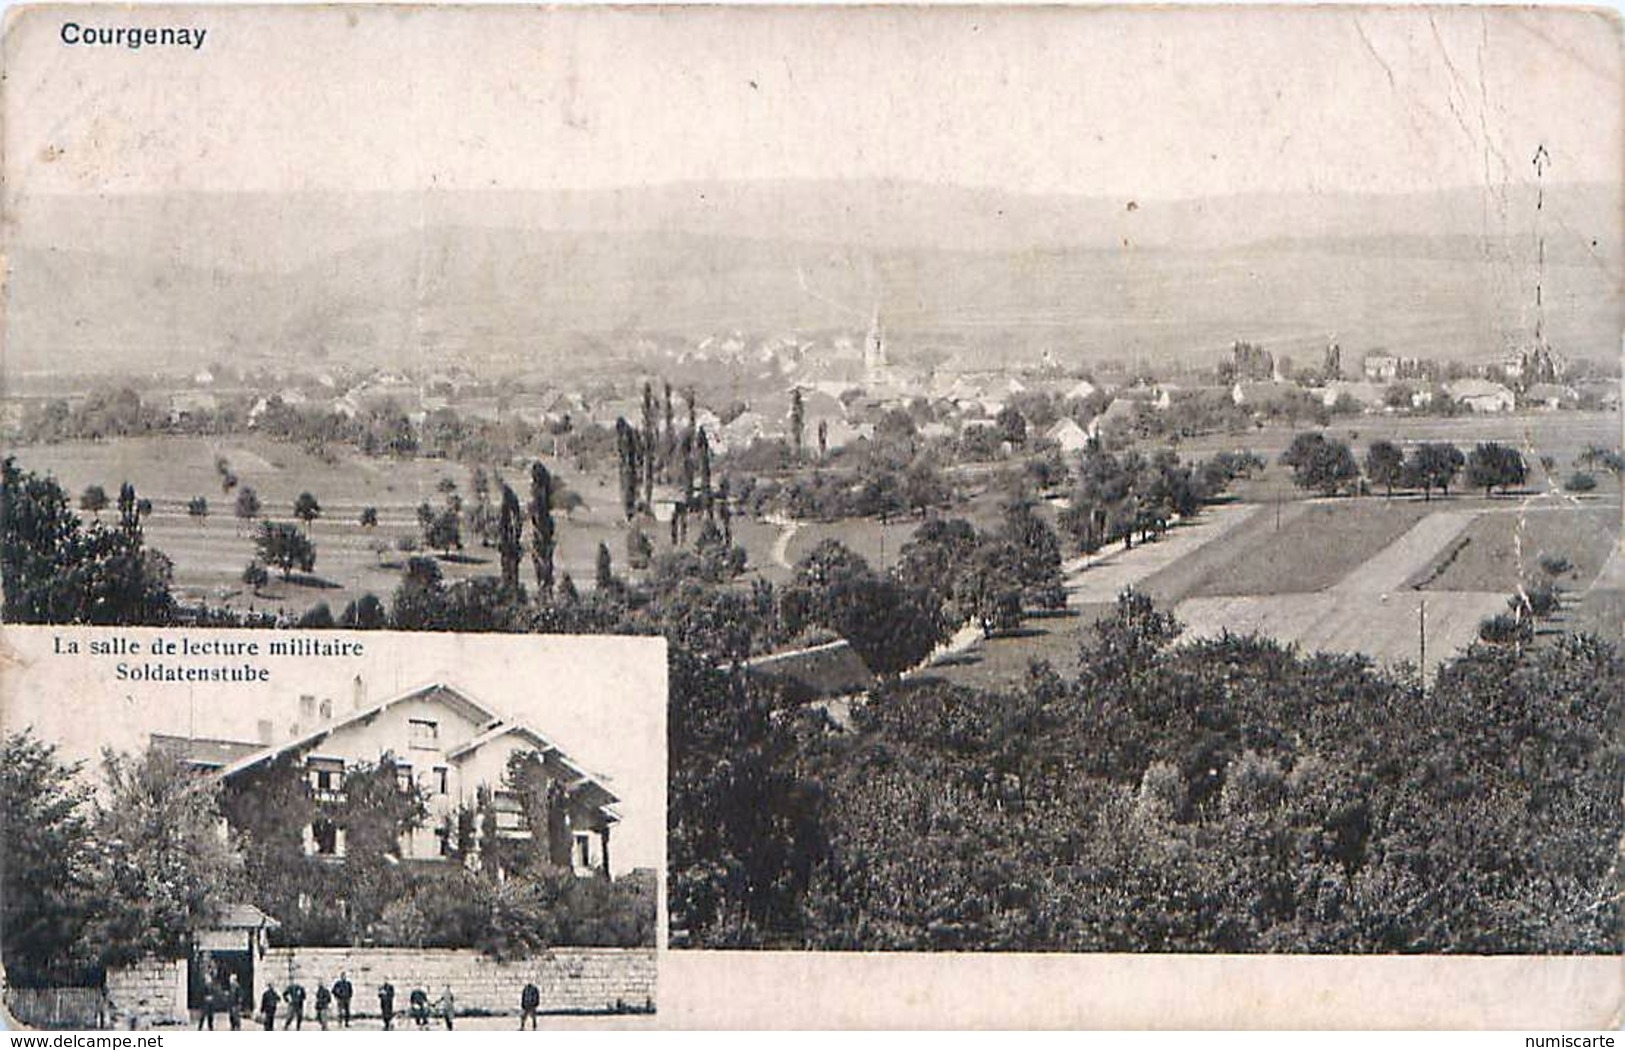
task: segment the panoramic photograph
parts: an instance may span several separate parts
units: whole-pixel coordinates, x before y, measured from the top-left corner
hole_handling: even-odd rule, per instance
[[[162,630],[180,636],[370,640],[374,631],[648,636],[665,640],[663,936],[672,950],[1580,955],[1620,950],[1625,564],[1621,551],[1621,122],[1618,24],[1601,13],[1552,9],[651,9],[608,10],[74,9],[73,22],[208,30],[184,60],[144,47],[118,73],[92,45],[65,46],[64,9],[35,8],[12,20],[5,42],[4,621]],[[371,950],[405,934],[513,938],[563,954],[565,911],[510,912],[499,881],[481,918],[438,916],[409,879],[360,910],[280,882],[228,900],[273,920],[268,958],[314,987],[309,951]],[[125,743],[130,762],[213,763],[225,818],[240,783],[328,758],[290,708],[262,740],[250,712],[184,726],[177,707]],[[114,963],[77,953],[74,922],[8,886],[3,945],[9,989],[115,986]],[[80,799],[64,765],[100,762],[6,711],[6,852],[32,833],[38,782]],[[587,815],[584,887],[645,908],[613,936],[646,943],[647,884]],[[510,701],[511,680],[449,701],[469,734]],[[164,926],[166,959],[196,962],[217,926]],[[431,821],[376,851],[453,849]],[[87,832],[117,818],[116,793],[82,796]],[[587,733],[568,753],[586,769],[616,753]],[[304,846],[333,852],[338,821],[320,817]],[[405,681],[367,686],[370,704],[417,696]]]

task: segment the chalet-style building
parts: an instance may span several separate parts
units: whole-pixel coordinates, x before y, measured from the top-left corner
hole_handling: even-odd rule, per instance
[[[460,807],[475,808],[483,790],[489,792],[499,836],[521,838],[547,834],[552,862],[582,875],[609,874],[610,829],[620,819],[613,807],[617,797],[566,755],[542,733],[522,723],[506,720],[480,701],[451,685],[435,683],[339,714],[310,697],[301,697],[302,717],[312,719],[307,729],[295,724],[285,738],[274,743],[194,739],[154,734],[152,744],[230,781],[279,758],[291,755],[318,801],[340,800],[347,771],[376,764],[386,755],[393,757],[402,789],[415,783],[428,803],[428,819],[400,840],[400,858],[407,861],[444,862],[453,852],[447,837]],[[547,828],[527,828],[520,801],[503,782],[510,756],[518,752],[537,753],[549,779]],[[306,852],[341,862],[345,852],[345,829],[321,817],[303,830]],[[269,736],[269,723],[262,723],[262,736]]]

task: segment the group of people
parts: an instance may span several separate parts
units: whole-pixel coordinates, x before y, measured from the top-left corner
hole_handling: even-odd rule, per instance
[[[304,985],[293,979],[280,992],[269,982],[259,999],[258,1017],[265,1031],[274,1031],[279,1009],[283,1018],[283,1029],[303,1030],[306,1002],[311,998]],[[240,1030],[246,999],[237,975],[231,973],[223,985],[212,979],[205,982],[198,1029],[214,1029],[216,1013],[224,1007],[232,1030]],[[313,998],[314,1018],[322,1030],[328,1030],[330,1014],[336,1010],[336,1021],[341,1028],[351,1027],[354,987],[344,972],[330,987],[318,982]],[[454,1029],[456,1007],[453,989],[448,984],[434,1001],[422,987],[413,988],[408,996],[408,1014],[417,1028],[426,1029],[434,1018],[443,1022],[447,1030]],[[541,995],[535,983],[527,983],[520,993],[520,1030],[536,1029]],[[385,1030],[394,1030],[396,988],[386,980],[378,986],[379,1015]]]
[[[274,1029],[279,1006],[283,1007],[283,1029],[302,1030],[307,991],[298,981],[292,981],[279,994],[273,985],[268,984],[260,999],[259,1012],[262,1025],[267,1032]],[[330,988],[318,983],[314,998],[315,1018],[322,1030],[327,1030],[329,1012],[336,1004],[339,1027],[349,1028],[352,1017],[351,1004],[355,989],[344,972]],[[454,993],[448,984],[438,999],[432,1002],[424,988],[414,988],[408,998],[410,1015],[418,1028],[428,1027],[431,1016],[440,1018],[448,1030],[453,1029],[456,1012]],[[385,1030],[393,1030],[396,1013],[395,1006],[396,988],[387,980],[378,986],[379,1014]]]

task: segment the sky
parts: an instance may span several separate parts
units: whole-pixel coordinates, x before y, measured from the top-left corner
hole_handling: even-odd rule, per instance
[[[438,680],[458,687],[507,718],[523,721],[547,736],[621,798],[622,822],[613,836],[611,858],[617,874],[638,867],[663,868],[665,819],[666,660],[663,640],[645,638],[433,634],[386,632],[189,631],[145,628],[109,629],[8,625],[0,638],[0,729],[9,734],[30,726],[42,740],[60,745],[64,759],[95,761],[104,746],[133,753],[146,747],[151,732],[253,741],[259,718],[273,717],[281,727],[296,718],[301,694],[333,699],[336,713],[350,709],[355,677],[361,677],[370,704]],[[183,633],[195,638],[267,642],[295,637],[360,640],[366,649],[361,658],[255,660],[273,672],[268,683],[201,685],[118,682],[114,672],[119,661],[226,666],[239,662],[225,657],[133,657],[56,655],[53,638],[78,639],[85,655],[91,638],[127,637],[149,646],[153,638],[179,638]]]
[[[1621,52],[1617,20],[1600,13],[1541,8],[984,9],[482,9],[159,8],[14,10],[6,38],[4,119],[8,193],[592,188],[699,180],[869,178],[997,187],[1008,191],[1162,199],[1236,193],[1402,191],[1529,180],[1535,145],[1545,144],[1555,180],[1617,181],[1621,164]],[[190,25],[209,29],[202,50],[67,47],[58,37],[64,21],[106,25]]]

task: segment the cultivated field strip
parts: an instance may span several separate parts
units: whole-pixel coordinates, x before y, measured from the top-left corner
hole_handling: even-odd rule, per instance
[[[1180,523],[1155,542],[1124,550],[1119,546],[1109,552],[1089,558],[1078,559],[1065,565],[1068,607],[1076,608],[1096,603],[1114,601],[1121,592],[1243,524],[1261,510],[1259,504],[1226,504],[1208,508],[1196,519]]]
[[[1383,594],[1401,589],[1407,581],[1430,565],[1443,549],[1473,522],[1480,510],[1454,510],[1432,512],[1328,590],[1340,594]]]
[[[1506,609],[1506,594],[1485,592],[1433,592],[1397,591],[1389,594],[1324,592],[1307,594],[1196,598],[1180,603],[1176,613],[1187,640],[1214,638],[1226,630],[1233,634],[1257,634],[1312,651],[1362,652],[1382,663],[1419,660],[1422,641],[1420,605],[1426,600],[1425,624],[1428,668],[1468,646],[1476,637],[1481,619]]]
[[[1309,593],[1188,598],[1175,610],[1188,639],[1213,638],[1224,632],[1263,635],[1313,651],[1362,652],[1384,663],[1426,660],[1428,667],[1468,646],[1476,637],[1480,620],[1505,609],[1505,593],[1481,591],[1415,591],[1405,584],[1432,564],[1444,549],[1473,523],[1482,510],[1466,509],[1431,512],[1332,587]]]

